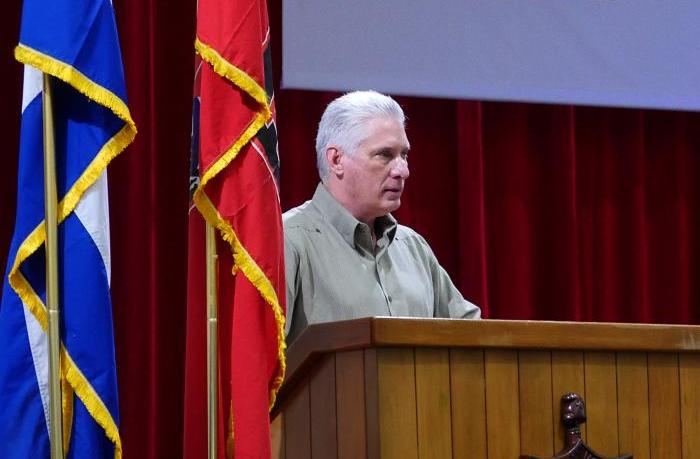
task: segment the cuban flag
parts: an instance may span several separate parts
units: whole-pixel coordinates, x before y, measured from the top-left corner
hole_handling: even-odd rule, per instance
[[[110,290],[110,254],[106,167],[134,138],[136,129],[126,104],[126,90],[113,8],[109,0],[24,0],[20,42],[15,51],[16,59],[25,64],[16,219],[3,285],[0,317],[0,458],[42,458],[50,456],[49,429],[47,314],[45,303],[45,240],[43,191],[42,72],[52,75],[58,199],[59,298],[61,311],[61,377],[63,436],[64,451],[68,458],[121,457],[122,449],[118,428],[119,418]]]

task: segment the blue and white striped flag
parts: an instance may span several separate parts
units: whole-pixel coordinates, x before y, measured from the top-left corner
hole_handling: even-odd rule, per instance
[[[126,90],[114,14],[110,0],[24,0],[20,42],[15,51],[16,58],[25,65],[16,220],[5,276],[0,309],[0,458],[49,458],[47,314],[45,303],[45,240],[43,195],[42,72],[54,75],[53,93],[58,197],[59,292],[61,312],[61,367],[63,403],[64,449],[68,458],[121,457],[117,389],[111,303],[109,290],[110,268],[109,224],[106,165],[134,139],[136,129],[126,104]]]

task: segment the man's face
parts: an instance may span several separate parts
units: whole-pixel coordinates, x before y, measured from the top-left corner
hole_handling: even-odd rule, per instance
[[[399,208],[405,182],[409,175],[407,159],[410,146],[403,125],[392,118],[376,118],[369,121],[365,126],[366,137],[357,147],[353,154],[344,154],[342,159],[343,173],[341,184],[348,199],[347,203],[348,209],[359,221],[369,222]]]

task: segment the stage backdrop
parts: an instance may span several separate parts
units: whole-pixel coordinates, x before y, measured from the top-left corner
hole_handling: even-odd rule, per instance
[[[466,297],[481,305],[487,318],[687,323],[700,324],[700,164],[700,117],[699,113],[408,98],[399,98],[408,116],[408,135],[412,144],[411,173],[398,219],[423,234]],[[187,241],[188,169],[195,13],[195,0],[114,0],[121,40],[130,106],[139,130],[135,143],[109,167],[112,250],[112,288],[120,397],[121,429],[126,458],[181,457]],[[317,182],[313,148],[317,119],[333,94],[302,91],[277,91],[283,209],[296,205],[310,197]],[[1,82],[4,89],[0,109],[4,172],[0,187],[0,263],[4,266],[14,218],[17,150],[21,101],[21,67],[10,58],[18,33],[19,5],[9,3],[0,21]],[[270,2],[277,82],[281,66],[280,0]]]

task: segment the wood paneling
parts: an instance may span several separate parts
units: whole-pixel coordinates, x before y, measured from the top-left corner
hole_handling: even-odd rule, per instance
[[[308,378],[304,378],[304,382],[296,393],[292,396],[284,413],[285,451],[286,455],[286,459],[306,459],[311,457],[310,405]]]
[[[619,441],[619,454],[633,453],[635,459],[650,459],[648,382],[647,365],[647,353],[618,353],[617,358],[618,421]]]
[[[524,453],[550,457],[563,447],[563,430],[560,417],[560,398],[566,392],[578,392],[587,403],[588,422],[582,425],[583,437],[590,447],[609,457],[630,452],[637,459],[700,458],[700,326],[551,323],[519,321],[467,321],[370,318],[311,327],[289,350],[290,375],[278,397],[276,412],[284,413],[284,418],[273,416],[273,450],[285,458],[414,458],[423,457],[514,458]],[[283,440],[274,431],[281,425]]]
[[[331,354],[324,359],[311,377],[310,384],[311,442],[311,457],[316,459],[331,458],[337,457],[336,414],[335,357]]]
[[[551,355],[550,351],[520,351],[519,356],[519,369],[520,421],[520,435],[521,453],[542,456],[550,456],[554,455],[552,400],[552,386]]]
[[[561,422],[561,398],[565,393],[575,392],[582,396],[585,396],[584,367],[583,352],[559,351],[553,351],[551,356],[552,362],[552,415],[554,430],[554,438],[555,452],[560,451],[564,446],[564,429]],[[581,426],[582,438],[586,439],[586,423]]]
[[[382,459],[417,459],[418,453],[416,407],[415,368],[414,352],[413,348],[388,348],[377,350],[378,393],[379,413],[380,449]]]
[[[516,351],[494,350],[487,350],[485,354],[486,396],[488,457],[494,459],[517,457],[520,450],[519,415],[518,376],[518,357]]]
[[[272,453],[271,455],[273,459],[285,459],[284,433],[283,431],[284,427],[283,414],[278,414],[271,422],[270,428],[271,434],[271,449]]]
[[[424,348],[415,350],[416,406],[417,410],[418,456],[422,459],[440,459],[452,457],[451,410],[449,351],[445,349]]]
[[[687,354],[679,356],[680,372],[680,388],[682,431],[683,436],[682,445],[683,458],[687,458],[700,457],[700,354]]]
[[[337,414],[337,443],[339,459],[353,459],[363,457],[367,451],[366,434],[364,381],[364,354],[362,350],[336,353],[336,388],[337,400],[336,404]]]
[[[380,445],[379,403],[378,364],[377,348],[373,348],[364,350],[364,379],[366,432],[367,450],[367,459],[379,459],[381,454]]]
[[[649,390],[650,446],[652,459],[670,459],[681,458],[681,436],[678,358],[677,354],[664,354],[650,353],[648,357]]]
[[[553,351],[568,350],[666,351],[675,352],[700,350],[700,326],[641,324],[493,320],[465,320],[371,317],[339,322],[316,324],[308,328],[291,345],[287,354],[287,380],[280,390],[279,398],[287,400],[287,392],[293,392],[299,375],[303,374],[323,353],[377,347],[408,346],[413,347],[464,347],[490,349],[548,349]]]
[[[484,352],[480,350],[450,349],[450,356],[451,400],[452,404],[452,442],[454,458],[487,458],[486,427],[485,378],[484,361]]]
[[[617,424],[617,391],[616,358],[615,354],[611,352],[586,352],[584,356],[585,378],[585,399],[587,415],[587,441],[588,445],[602,455],[611,456],[616,455],[619,448]]]

